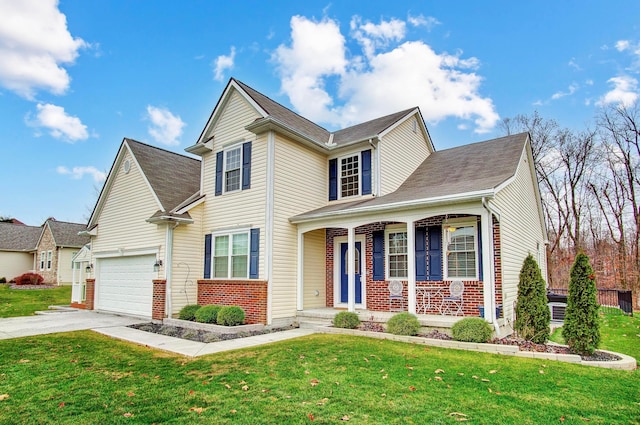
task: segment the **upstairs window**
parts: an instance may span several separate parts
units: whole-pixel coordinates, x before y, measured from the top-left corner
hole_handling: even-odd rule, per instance
[[[370,148],[362,151],[338,158],[329,159],[329,200],[332,201],[339,199],[372,194],[372,152]]]
[[[360,193],[360,154],[354,155],[340,159],[340,197],[342,198],[354,196],[358,196]]]
[[[224,169],[225,183],[225,192],[235,191],[240,189],[241,179],[241,163],[242,153],[241,146],[224,152],[224,163],[225,171]]]
[[[246,142],[226,148],[222,151],[217,152],[216,157],[215,190],[215,197],[224,194],[222,193],[234,192],[251,188],[251,160],[252,142]]]

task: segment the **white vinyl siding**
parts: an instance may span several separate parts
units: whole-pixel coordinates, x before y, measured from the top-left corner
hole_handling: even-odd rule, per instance
[[[324,229],[320,229],[309,232],[304,235],[304,274],[303,278],[304,294],[304,309],[326,307],[326,233]]]
[[[24,273],[33,269],[34,265],[34,255],[31,253],[20,252],[0,251],[0,277],[5,277],[7,281]]]
[[[378,196],[386,195],[396,190],[407,178],[429,155],[429,149],[421,131],[413,132],[413,125],[414,119],[413,117],[406,120],[396,128],[382,138],[377,153],[380,157],[380,186],[381,192]]]
[[[73,280],[73,261],[72,263],[73,256],[80,250],[77,248],[62,248],[58,250],[57,269],[57,276],[58,274],[57,283],[60,285],[71,285]]]

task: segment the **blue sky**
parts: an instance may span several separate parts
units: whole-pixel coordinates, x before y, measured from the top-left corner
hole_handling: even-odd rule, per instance
[[[501,136],[500,119],[538,111],[543,117],[556,119],[563,126],[579,130],[593,124],[595,114],[601,105],[634,102],[640,94],[640,3],[636,1],[461,1],[270,1],[216,2],[212,1],[0,0],[0,216],[11,216],[31,225],[40,225],[50,216],[63,221],[86,222],[124,136],[181,153],[195,143],[229,78],[234,77],[330,130],[414,106],[420,106],[437,150]]]

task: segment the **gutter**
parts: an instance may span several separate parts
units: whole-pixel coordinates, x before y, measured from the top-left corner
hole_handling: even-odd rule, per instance
[[[145,220],[149,223],[156,224],[158,224],[164,222],[169,222],[189,224],[193,224],[194,220],[193,219],[181,218],[173,216],[165,215],[162,216],[149,218]]]

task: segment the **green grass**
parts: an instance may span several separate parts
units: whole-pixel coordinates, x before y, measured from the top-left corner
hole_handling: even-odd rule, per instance
[[[12,290],[9,286],[10,285],[0,285],[0,317],[13,317],[34,315],[35,311],[43,310],[47,310],[50,305],[69,305],[71,300],[71,286],[63,286],[51,289],[25,290]]]
[[[347,417],[352,424],[452,424],[464,419],[473,424],[640,424],[640,372],[609,370],[563,363],[445,349],[343,335],[316,335],[254,348],[212,355],[193,360],[118,341],[88,331],[0,341],[0,423],[75,424],[188,424],[195,423],[236,424],[275,424],[340,423]]]
[[[629,355],[633,357],[640,363],[640,315],[628,316],[620,312],[612,312],[600,313],[601,322],[601,343],[599,348]],[[562,337],[562,328],[557,328],[550,337],[552,341],[564,344],[564,340]]]

